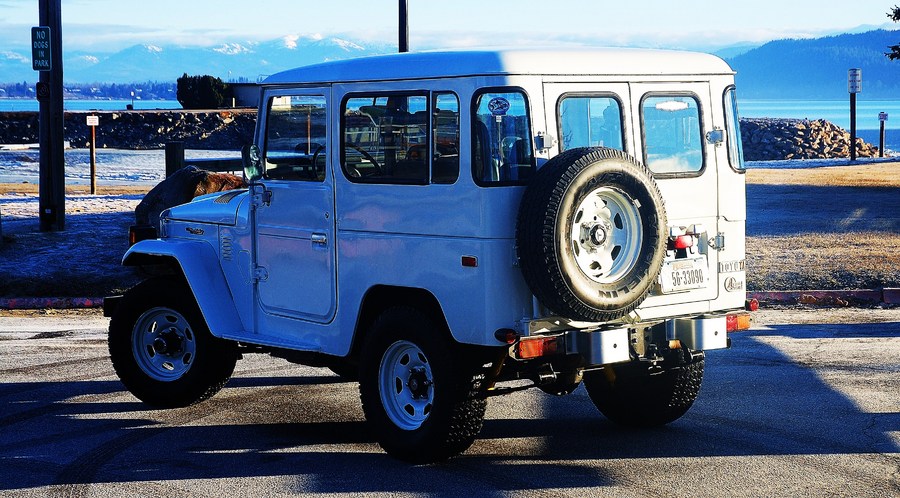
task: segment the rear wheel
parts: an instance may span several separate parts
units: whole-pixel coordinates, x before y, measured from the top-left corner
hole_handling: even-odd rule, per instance
[[[125,293],[110,322],[108,345],[113,367],[126,388],[145,403],[161,407],[184,407],[209,398],[221,389],[231,376],[238,356],[236,343],[212,337],[192,294],[184,282],[174,278],[157,277],[144,281]]]
[[[591,400],[603,415],[616,424],[633,427],[651,427],[663,425],[676,420],[686,413],[698,396],[702,381],[705,360],[701,357],[693,360],[686,359],[683,365],[654,370],[647,363],[634,361],[629,363],[607,366],[602,370],[587,372],[584,376],[584,383]]]
[[[464,451],[470,446],[481,429],[486,405],[479,362],[467,357],[460,348],[449,339],[447,331],[426,314],[414,308],[398,307],[386,310],[376,321],[369,333],[363,352],[360,373],[360,394],[366,418],[378,442],[387,453],[399,459],[417,463],[441,461]]]

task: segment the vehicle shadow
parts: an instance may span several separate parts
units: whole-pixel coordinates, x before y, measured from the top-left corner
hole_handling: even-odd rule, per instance
[[[775,327],[734,335],[734,350],[709,353],[703,391],[690,413],[667,427],[641,431],[621,429],[605,420],[594,408],[582,387],[568,397],[555,398],[533,390],[493,399],[483,430],[470,451],[441,465],[412,466],[388,457],[378,448],[364,423],[355,386],[314,368],[294,377],[239,377],[211,401],[178,410],[151,410],[128,395],[117,381],[0,383],[0,491],[94,483],[174,482],[201,479],[279,477],[285,491],[334,493],[407,492],[445,496],[480,494],[550,488],[575,488],[619,485],[613,466],[603,460],[697,457],[898,453],[900,448],[889,433],[900,431],[900,412],[869,413],[813,370],[767,342],[766,337],[784,336],[797,340],[821,338],[900,338],[900,324],[843,325],[843,336],[836,326]]]
[[[751,236],[784,236],[811,232],[824,235],[869,232],[900,233],[900,196],[897,188],[881,187],[845,187],[798,185],[771,185],[747,184],[747,214],[746,235]]]

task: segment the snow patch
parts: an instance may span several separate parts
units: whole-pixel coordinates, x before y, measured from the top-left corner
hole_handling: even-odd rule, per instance
[[[238,55],[244,53],[250,53],[253,51],[237,43],[226,43],[220,47],[211,49],[215,52],[220,53],[226,55]]]
[[[334,44],[347,51],[366,50],[362,46],[346,40],[334,38],[330,39]]]
[[[96,64],[100,62],[98,58],[94,56],[88,55],[85,55],[75,58],[76,62],[77,61],[85,62],[91,64]]]
[[[290,49],[296,49],[298,45],[297,42],[300,36],[296,35],[287,35],[282,38],[282,42],[285,48]]]
[[[144,47],[148,52],[155,53],[160,53],[164,51],[161,47],[154,45],[144,45]]]

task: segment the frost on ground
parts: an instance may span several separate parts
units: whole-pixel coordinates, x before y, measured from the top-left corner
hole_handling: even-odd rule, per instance
[[[33,193],[0,193],[0,214],[3,242],[0,248],[0,296],[83,297],[99,297],[118,293],[138,282],[141,276],[133,269],[120,266],[120,261],[128,245],[127,240],[128,228],[134,221],[133,211],[142,198],[143,194],[107,195],[66,195],[65,231],[57,232],[40,232],[38,217],[38,196]]]
[[[900,163],[865,162],[848,166],[845,161],[798,169],[793,164],[763,169],[764,164],[755,163],[747,173],[747,237],[746,242],[748,289],[752,291],[900,287],[900,201]],[[133,211],[148,188],[135,188],[135,176],[117,190],[131,193],[110,195],[69,194],[66,201],[66,230],[58,233],[39,232],[37,187],[33,184],[0,185],[0,226],[5,242],[0,248],[0,297],[100,297],[118,293],[138,282],[143,277],[137,270],[120,266],[121,258],[127,248],[127,232],[134,219]]]

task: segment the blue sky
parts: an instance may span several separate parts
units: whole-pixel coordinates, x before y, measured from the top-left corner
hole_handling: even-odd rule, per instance
[[[670,0],[596,1],[578,0],[409,0],[411,48],[537,44],[544,45],[574,44],[642,46],[699,49],[790,37],[818,36],[851,30],[861,25],[879,26],[890,22],[885,15],[896,0],[804,1],[771,0],[674,2]],[[292,34],[333,36],[395,44],[398,0],[242,0],[155,0],[147,3],[124,0],[62,0],[64,45],[69,50],[112,52],[136,44],[208,46],[224,43],[269,40]],[[34,0],[0,0],[0,51],[27,48],[31,26],[38,25],[38,3]]]

